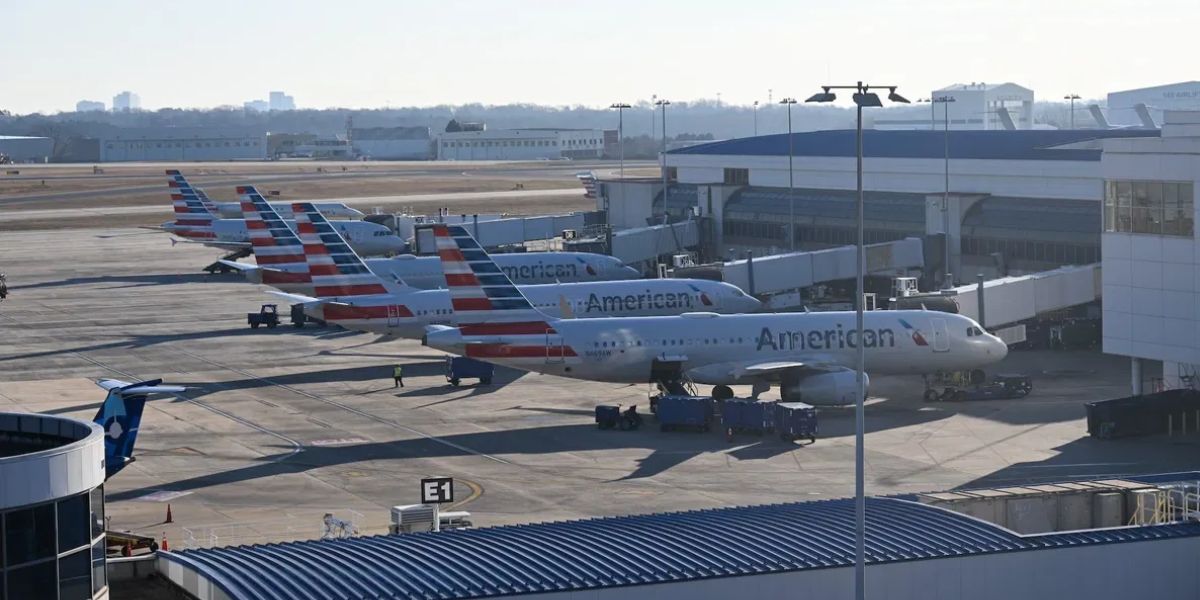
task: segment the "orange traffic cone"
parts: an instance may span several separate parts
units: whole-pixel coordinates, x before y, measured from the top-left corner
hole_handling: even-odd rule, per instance
[[[169,546],[165,531],[163,532],[162,539],[160,546],[160,551],[169,551]]]
[[[164,523],[173,523],[173,518],[172,514],[171,505],[168,503],[166,517]]]

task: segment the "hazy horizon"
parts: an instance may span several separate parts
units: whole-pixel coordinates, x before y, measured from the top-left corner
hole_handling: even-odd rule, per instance
[[[739,106],[793,95],[802,100],[825,83],[867,82],[896,85],[912,101],[951,83],[1010,81],[1033,89],[1039,100],[1055,101],[1068,92],[1099,100],[1112,91],[1189,80],[1190,24],[1200,18],[1200,4],[1169,0],[1136,7],[1111,0],[1085,1],[979,0],[954,5],[922,1],[902,5],[878,0],[815,6],[769,0],[734,5],[708,0],[648,4],[617,0],[602,5],[508,0],[484,3],[459,0],[431,3],[352,0],[335,6],[310,0],[157,4],[140,0],[115,0],[101,4],[64,0],[9,5],[0,50],[13,62],[0,72],[0,108],[20,113],[73,111],[78,100],[98,100],[111,107],[112,96],[126,89],[139,94],[144,109],[237,107],[277,89],[295,97],[297,108],[364,108],[526,104],[601,108],[617,101],[636,103],[656,95],[676,101],[710,100]]]

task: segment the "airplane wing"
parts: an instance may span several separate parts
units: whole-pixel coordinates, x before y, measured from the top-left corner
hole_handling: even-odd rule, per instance
[[[775,372],[793,368],[801,368],[809,366],[807,363],[798,361],[773,361],[753,364],[742,367],[742,370],[747,374],[755,374]]]
[[[188,389],[184,386],[170,385],[161,385],[163,380],[157,379],[143,382],[131,383],[114,379],[99,379],[94,383],[107,391],[121,395],[134,395],[164,393],[165,394],[180,393]]]
[[[267,290],[266,293],[282,298],[293,303],[308,304],[313,303],[325,305],[331,305],[354,306],[354,303],[345,301],[335,298],[317,298],[298,294],[283,292],[275,290]]]
[[[241,271],[247,271],[264,270],[258,265],[229,260],[221,259],[216,262],[236,270]]]

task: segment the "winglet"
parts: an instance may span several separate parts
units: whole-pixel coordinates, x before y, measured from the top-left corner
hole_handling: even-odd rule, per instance
[[[559,297],[559,305],[562,318],[567,319],[571,319],[576,318],[569,302],[565,296],[560,294]]]

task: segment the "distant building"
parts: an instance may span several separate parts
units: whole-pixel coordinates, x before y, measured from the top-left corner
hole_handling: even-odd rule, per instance
[[[295,145],[291,155],[295,157],[318,159],[353,159],[356,153],[351,142],[342,136],[330,138],[316,138]]]
[[[1144,104],[1148,110],[1150,115],[1158,124],[1163,123],[1163,110],[1200,110],[1200,81],[1189,81],[1144,88],[1114,92],[1107,94],[1108,120],[1111,125],[1141,125],[1142,121],[1137,114],[1137,105]]]
[[[439,135],[437,157],[442,160],[529,160],[570,158],[577,159],[600,158],[605,150],[605,131],[597,129],[574,129],[528,128],[519,129],[446,132]]]
[[[49,137],[12,136],[0,135],[0,154],[6,155],[14,162],[45,162],[53,155],[54,141]]]
[[[244,102],[243,105],[244,110],[248,111],[263,112],[270,110],[270,105],[268,101],[258,99]]]
[[[113,97],[112,104],[112,110],[115,112],[127,112],[141,109],[140,96],[130,91],[124,91]]]
[[[1033,129],[1034,91],[1012,83],[991,84],[974,82],[967,84],[958,84],[930,92],[932,98],[953,98],[952,103],[929,103],[924,105],[890,109],[887,113],[888,117],[873,119],[873,128],[882,130],[928,129],[943,129],[948,110],[949,130],[999,130],[1008,128],[1003,115],[1007,113],[1014,129]]]
[[[134,161],[215,161],[238,160],[263,160],[267,158],[266,132],[234,128],[166,127],[121,129],[100,139],[100,161],[105,162]]]
[[[284,111],[295,110],[295,104],[293,96],[288,95],[281,91],[271,91],[269,94],[269,110],[275,110]]]
[[[104,111],[106,108],[105,104],[101,101],[82,100],[76,103],[76,112],[95,112]]]
[[[391,127],[389,128],[375,128],[353,129],[351,133],[352,144],[357,155],[374,160],[428,160],[434,157],[434,143],[428,127]]]

